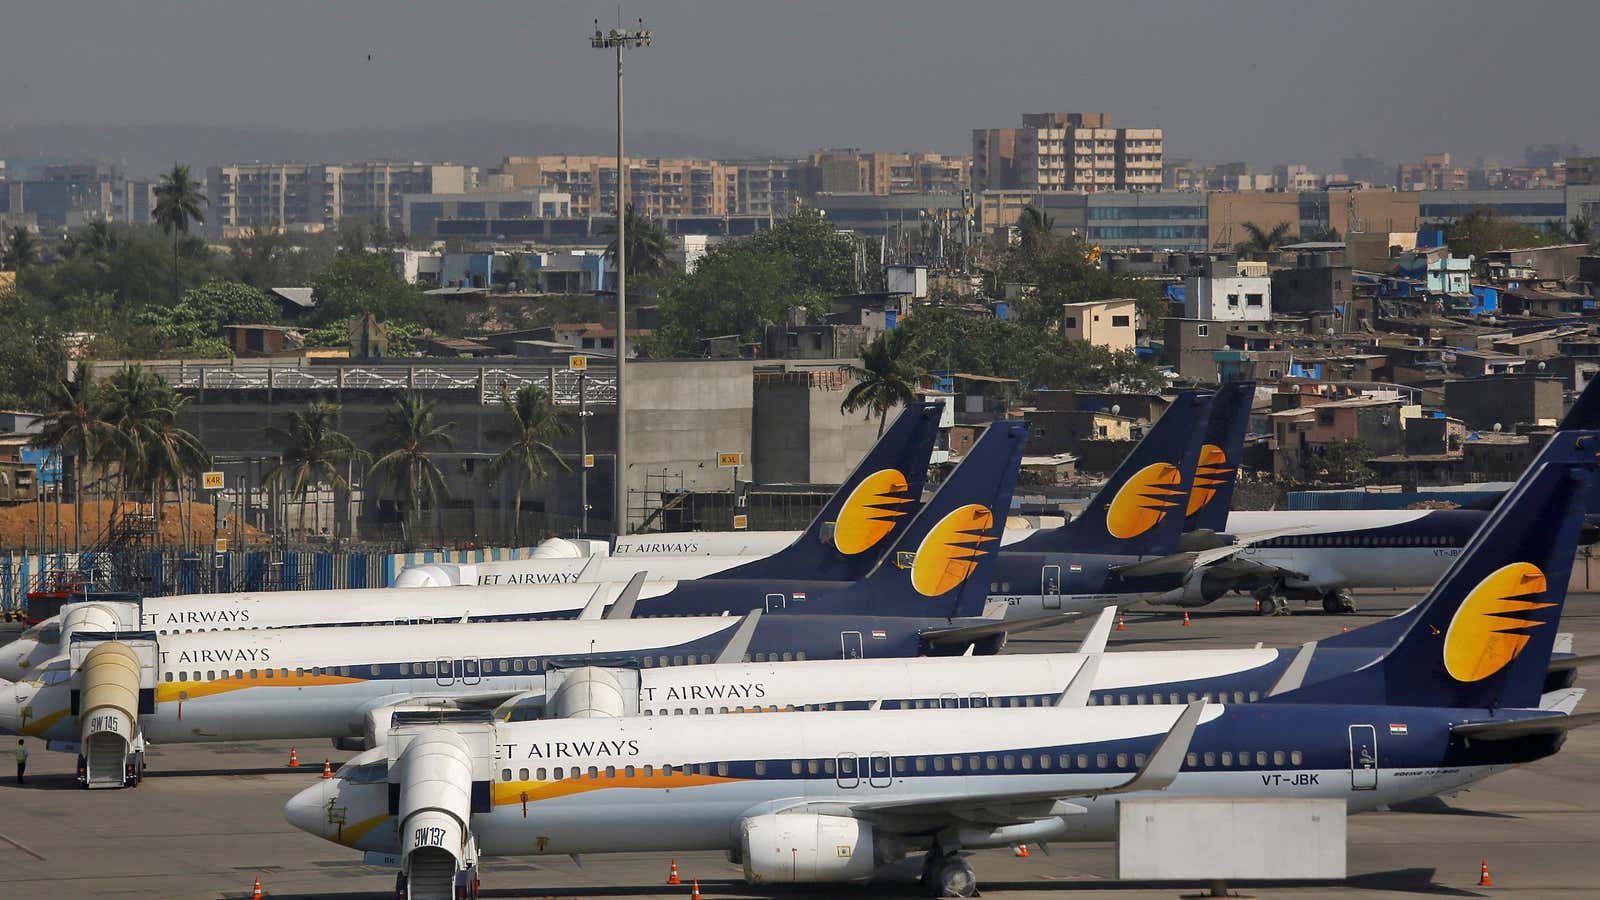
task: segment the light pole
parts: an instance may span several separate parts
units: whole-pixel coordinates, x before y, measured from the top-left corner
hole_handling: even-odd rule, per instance
[[[616,354],[616,454],[614,494],[615,526],[618,537],[628,534],[626,499],[626,421],[625,398],[626,318],[626,244],[625,223],[628,176],[624,151],[623,49],[650,46],[653,32],[643,28],[641,18],[636,29],[615,28],[607,32],[601,32],[597,19],[590,46],[597,49],[614,49],[616,54],[617,130],[616,268],[617,334],[614,342]]]

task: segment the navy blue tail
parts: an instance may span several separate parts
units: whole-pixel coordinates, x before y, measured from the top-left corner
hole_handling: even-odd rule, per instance
[[[878,615],[971,617],[981,615],[988,599],[990,576],[1010,509],[1028,429],[1027,422],[999,421],[991,423],[873,571],[852,589],[863,593],[863,607]]]
[[[1205,434],[1204,426],[1211,408],[1211,395],[1194,391],[1182,391],[1087,506],[1083,513],[1060,528],[1041,531],[1007,547],[1016,552],[1064,552],[1135,556],[1160,556],[1177,552],[1184,526],[1186,505]]]
[[[775,578],[856,581],[866,576],[911,523],[921,500],[942,410],[941,402],[916,402],[906,407],[796,541],[776,554],[707,576],[711,579]]]
[[[1573,406],[1560,421],[1557,430],[1593,430],[1600,429],[1600,385],[1600,376],[1591,379],[1575,401]]]
[[[1570,431],[1556,434],[1433,589],[1411,613],[1411,622],[1384,657],[1376,664],[1275,697],[1282,702],[1354,702],[1420,706],[1485,708],[1538,706],[1572,569],[1585,504],[1600,455],[1600,432]]]
[[[1254,399],[1256,384],[1252,381],[1227,382],[1215,394],[1188,501],[1185,531],[1206,530],[1220,533],[1225,531]]]

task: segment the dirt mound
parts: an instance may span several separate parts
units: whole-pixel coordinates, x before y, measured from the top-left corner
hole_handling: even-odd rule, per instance
[[[69,549],[73,544],[80,511],[77,505],[65,502],[60,505],[60,527],[57,531],[57,506],[53,501],[44,504],[28,503],[0,508],[0,546],[15,548],[41,546],[41,513],[43,517],[43,547],[52,548],[58,544]],[[86,501],[81,505],[82,535],[85,546],[93,545],[104,532],[116,508],[127,514],[139,508],[130,503],[118,505],[110,501]],[[190,514],[191,544],[209,545],[215,532],[216,520],[212,505],[196,503]],[[178,504],[170,503],[163,507],[157,540],[162,544],[176,546],[183,544],[183,533]],[[229,516],[221,523],[220,536],[231,539],[236,535],[237,517]],[[245,526],[245,543],[268,542],[268,536],[254,527]]]

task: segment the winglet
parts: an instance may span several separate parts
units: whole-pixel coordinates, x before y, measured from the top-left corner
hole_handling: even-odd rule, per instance
[[[1114,605],[1105,607],[1087,633],[1079,647],[1078,652],[1084,654],[1098,654],[1104,652],[1113,626],[1118,607]]]
[[[763,610],[755,609],[746,614],[723,649],[714,661],[717,664],[728,664],[741,662],[747,653]]]
[[[576,618],[580,620],[600,620],[606,605],[607,595],[607,583],[598,583],[595,588],[590,598]]]
[[[1096,793],[1105,794],[1164,789],[1176,780],[1206,704],[1202,699],[1188,704],[1142,768],[1132,778],[1120,785]]]
[[[1088,704],[1101,657],[1099,653],[1092,653],[1085,657],[1077,672],[1067,686],[1058,697],[1056,707],[1081,708]]]
[[[1266,696],[1270,697],[1298,689],[1302,686],[1317,645],[1316,641],[1304,643],[1294,658],[1268,692]]]
[[[622,590],[605,618],[609,620],[628,619],[632,617],[644,583],[648,575],[647,571],[642,570],[635,573]]]

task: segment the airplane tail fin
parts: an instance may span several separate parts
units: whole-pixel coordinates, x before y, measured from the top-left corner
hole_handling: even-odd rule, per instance
[[[1075,552],[1133,556],[1177,553],[1185,521],[1185,506],[1203,442],[1204,426],[1212,404],[1211,395],[1195,391],[1182,391],[1081,513],[1062,527],[1039,532],[1007,547],[1016,552]]]
[[[1600,429],[1600,385],[1600,378],[1591,378],[1584,390],[1580,393],[1573,406],[1558,423],[1558,431]]]
[[[1416,609],[1408,626],[1378,663],[1280,695],[1277,699],[1293,702],[1366,702],[1399,705],[1486,708],[1536,708],[1546,678],[1573,563],[1585,504],[1600,455],[1600,432],[1580,431],[1557,433]]]
[[[866,576],[912,521],[921,500],[942,411],[942,402],[920,402],[907,405],[795,542],[772,555],[711,575],[707,579],[790,578],[854,581]]]
[[[1225,531],[1255,392],[1254,381],[1236,381],[1223,384],[1212,400],[1212,405],[1189,496],[1185,525],[1185,531],[1207,530],[1219,533]]]
[[[894,615],[970,617],[982,615],[989,593],[989,575],[999,548],[1019,470],[1029,423],[1017,421],[993,421],[870,574],[852,589],[864,595],[865,603],[875,614]]]

